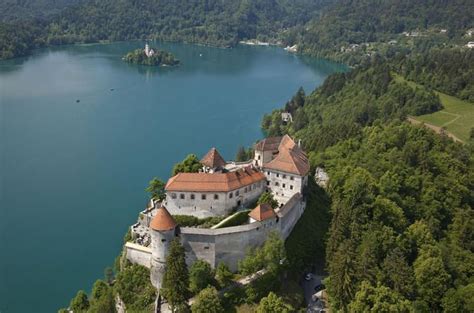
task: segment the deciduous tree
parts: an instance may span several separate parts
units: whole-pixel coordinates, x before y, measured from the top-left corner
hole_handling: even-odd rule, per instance
[[[192,313],[224,313],[225,311],[221,303],[217,290],[214,287],[210,286],[200,291],[195,301],[191,307]]]

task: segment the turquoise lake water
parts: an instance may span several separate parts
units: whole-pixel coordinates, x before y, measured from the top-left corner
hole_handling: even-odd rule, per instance
[[[96,279],[103,277],[104,268],[111,265],[120,251],[123,237],[129,225],[136,222],[137,213],[145,207],[147,196],[143,189],[154,175],[168,180],[173,165],[191,152],[201,156],[214,145],[227,159],[232,159],[239,145],[250,145],[262,136],[259,126],[263,114],[281,106],[302,86],[309,93],[332,72],[345,70],[344,66],[323,60],[300,57],[286,53],[282,48],[241,46],[234,49],[220,49],[194,45],[153,43],[153,45],[171,51],[183,64],[175,68],[150,68],[126,64],[120,60],[122,55],[145,44],[138,41],[104,45],[69,46],[39,51],[30,57],[0,62],[0,312],[53,312],[66,305],[79,289],[89,290]]]

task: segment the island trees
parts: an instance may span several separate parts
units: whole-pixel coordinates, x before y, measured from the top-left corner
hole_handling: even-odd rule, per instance
[[[145,54],[144,50],[140,49],[137,49],[133,51],[126,54],[123,58],[123,60],[129,63],[144,65],[151,66],[177,66],[180,62],[174,55],[169,52],[161,50],[153,49],[154,53],[150,55]]]

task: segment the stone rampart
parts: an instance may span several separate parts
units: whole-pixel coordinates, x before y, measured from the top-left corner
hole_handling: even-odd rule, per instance
[[[227,264],[232,271],[237,270],[238,261],[244,258],[248,249],[262,245],[268,236],[269,232],[276,231],[280,233],[283,239],[286,239],[301,216],[304,210],[305,205],[299,192],[293,196],[277,213],[277,218],[243,225],[218,229],[206,229],[187,227],[180,228],[180,238],[186,252],[186,260],[189,266],[198,259],[206,260],[212,267],[216,267],[221,261]]]
[[[150,268],[151,264],[151,258],[152,252],[151,248],[142,246],[131,242],[127,242],[125,245],[124,250],[126,257],[131,263],[138,264],[142,265],[148,268]]]

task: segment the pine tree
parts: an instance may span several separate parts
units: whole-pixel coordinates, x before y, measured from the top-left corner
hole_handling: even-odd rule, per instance
[[[161,291],[162,295],[167,299],[170,304],[172,311],[175,312],[179,309],[187,306],[187,299],[189,295],[189,275],[185,260],[185,251],[178,238],[176,238],[171,243],[169,249],[169,253],[166,259],[166,270],[163,279],[163,283]]]
[[[89,308],[89,301],[87,295],[83,290],[79,290],[75,297],[72,299],[70,305],[70,309],[78,313],[87,311]]]
[[[232,280],[233,275],[232,273],[226,264],[222,262],[218,264],[216,271],[215,277],[218,283],[221,288],[227,287]]]
[[[247,160],[247,153],[244,147],[242,146],[241,145],[238,149],[236,156],[236,162],[242,162]]]
[[[152,199],[160,200],[160,201],[164,199],[165,197],[165,192],[164,187],[165,189],[165,183],[156,177],[149,182],[149,186],[145,190],[150,193]]]

